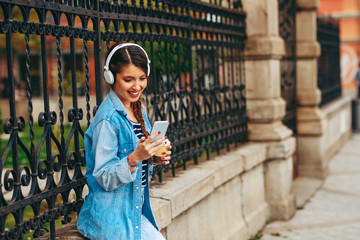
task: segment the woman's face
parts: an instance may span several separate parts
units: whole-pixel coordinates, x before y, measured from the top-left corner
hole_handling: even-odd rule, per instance
[[[122,71],[116,74],[116,80],[113,86],[114,91],[122,102],[125,107],[129,107],[131,102],[136,102],[140,97],[143,91],[147,85],[147,77],[145,72],[140,68],[132,64],[127,65],[123,66]]]

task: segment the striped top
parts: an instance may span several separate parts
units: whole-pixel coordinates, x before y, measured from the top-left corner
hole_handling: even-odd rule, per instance
[[[145,137],[145,135],[142,131],[141,126],[141,124],[133,121],[129,119],[129,120],[133,127],[133,130],[136,136],[140,139],[143,137]],[[143,162],[142,160],[142,187],[145,187],[146,185],[146,176],[145,172],[147,168],[148,162],[148,160],[144,160]]]

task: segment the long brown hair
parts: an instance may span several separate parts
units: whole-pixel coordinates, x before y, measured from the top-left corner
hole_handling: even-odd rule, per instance
[[[142,115],[142,102],[139,98],[139,100],[135,102],[131,102],[130,106],[132,107],[134,115],[137,120],[141,125],[141,129],[145,136],[148,136],[148,132],[146,131],[144,119]]]
[[[127,46],[122,48],[121,48],[115,52],[110,61],[109,68],[113,75],[116,83],[116,74],[121,72],[123,66],[130,64],[133,64],[141,69],[146,73],[148,72],[148,61],[147,57],[141,49],[137,46]],[[148,131],[147,133],[145,126],[145,122],[142,113],[142,102],[139,98],[139,100],[135,102],[131,102],[130,105],[133,111],[134,115],[136,119],[141,125],[141,129],[145,136],[148,136]],[[110,48],[109,54],[116,45],[117,43]],[[147,81],[149,80],[147,75]]]

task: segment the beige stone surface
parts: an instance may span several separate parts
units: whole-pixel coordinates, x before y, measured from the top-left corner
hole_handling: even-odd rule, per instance
[[[270,215],[271,219],[282,219],[280,220],[289,219],[293,215],[296,209],[295,206],[295,196],[293,192],[293,180],[292,182],[293,174],[293,161],[292,157],[285,159],[279,159],[267,161],[264,166],[265,172],[265,181],[266,199],[269,205],[270,211]]]
[[[297,135],[297,150],[298,172],[299,176],[307,177],[322,178],[326,177],[328,172],[327,167],[325,156],[325,148],[326,150],[325,141],[326,141],[324,135],[318,136],[303,136]]]
[[[286,159],[290,157],[295,153],[296,147],[296,138],[294,137],[289,137],[284,140],[280,141],[268,142],[264,143],[264,144],[266,148],[266,157],[264,157],[268,160],[275,159]]]
[[[360,233],[360,213],[359,209],[360,185],[360,160],[359,156],[360,150],[359,146],[360,142],[358,136],[354,134],[353,138],[344,145],[330,162],[329,167],[329,175],[324,181],[306,178],[302,178],[300,183],[297,178],[295,182],[304,194],[301,198],[306,199],[302,209],[299,209],[291,220],[273,222],[266,226],[262,232],[263,236],[260,240],[277,240],[281,239],[302,240],[314,239],[319,240],[352,240],[359,239]],[[273,236],[275,232],[278,236]]]
[[[212,194],[197,203],[189,209],[176,217],[168,227],[166,231],[167,235],[167,239],[194,239],[198,240],[217,239],[228,239],[236,233],[247,237],[247,229],[243,217],[241,198],[242,189],[240,177],[235,177],[215,190]]]
[[[321,111],[322,111],[326,119],[325,133],[326,145],[326,159],[329,160],[340,148],[345,141],[350,137],[351,133],[351,98],[347,97],[341,97],[332,102],[321,107]]]
[[[262,164],[253,169],[243,174],[241,178],[242,180],[243,191],[242,194],[243,196],[242,201],[244,212],[245,220],[247,224],[249,231],[249,235],[255,235],[260,228],[264,225],[266,221],[269,216],[269,211],[267,202],[265,200],[264,172]]]
[[[215,188],[216,188],[240,174],[245,170],[249,170],[255,166],[261,164],[265,159],[265,146],[261,144],[247,144],[230,152],[217,157],[212,160],[209,160],[200,164],[195,168],[190,169],[177,173],[177,177],[169,179],[165,184],[153,186],[150,190],[150,194],[155,205],[153,207],[154,211],[159,215],[168,211],[168,206],[167,201],[170,201],[171,211],[171,218],[174,218],[213,192]],[[155,202],[155,198],[163,200],[159,202]],[[165,210],[159,209],[157,208],[165,208]],[[187,196],[193,196],[189,199]],[[168,224],[168,220],[164,221]],[[163,226],[167,226],[164,222]]]
[[[311,41],[315,42],[317,38],[317,34],[316,15],[316,11],[310,10],[301,10],[296,12],[296,22],[302,24],[296,24],[296,37],[297,41]]]
[[[253,149],[257,149],[253,151],[258,151],[264,149],[258,145],[247,144],[246,147],[242,147],[238,149],[232,151],[231,154],[226,154],[218,156],[213,160],[207,161],[206,164],[202,164],[197,167],[211,170],[215,171],[213,172],[214,189],[220,186],[225,182],[226,182],[240,174],[244,171],[245,158],[249,158],[248,155],[252,153],[247,153]],[[265,160],[264,159],[264,154],[263,156],[261,161]]]
[[[301,9],[316,10],[320,5],[320,0],[296,0],[296,4],[297,8]]]
[[[324,132],[324,121],[320,119],[316,120],[306,121],[298,121],[297,124],[297,131],[298,135],[307,136],[319,136],[323,134]]]
[[[286,108],[286,104],[284,100],[283,99],[279,97],[279,98],[259,100],[257,99],[248,99],[246,105],[247,103],[247,116],[250,120],[251,122],[256,123],[266,123],[271,122],[276,120],[280,120],[284,117]]]
[[[297,120],[304,121],[308,121],[321,119],[321,120],[325,118],[323,111],[318,107],[298,107],[297,110],[296,116]]]
[[[351,99],[347,97],[341,97],[319,108],[303,107],[298,108],[297,116],[298,120],[297,126],[298,134],[297,140],[298,168],[300,176],[316,177],[321,178],[327,176],[327,166],[329,160],[349,137],[351,129],[351,107],[350,103]]]
[[[162,185],[152,187],[150,191],[152,207],[162,233],[169,239],[237,239],[248,239],[249,234],[259,230],[268,216],[268,206],[265,201],[263,168],[261,164],[265,161],[266,146],[262,144],[246,144],[230,152],[201,163],[195,168],[179,173],[176,178],[171,178]],[[251,231],[247,231],[250,225]],[[242,188],[244,183],[246,188]],[[244,213],[246,207],[247,214]]]
[[[238,233],[238,237],[243,236],[248,236],[247,227],[243,218],[243,212],[241,200],[242,200],[242,186],[240,177],[236,177],[231,180],[225,184],[215,190],[211,197],[213,200],[213,204],[212,209],[214,210],[212,213],[212,223],[214,234],[212,239],[228,239]]]
[[[150,199],[152,208],[155,216],[156,221],[157,219],[157,224],[159,229],[163,229],[164,228],[170,224],[172,219],[171,218],[171,206],[170,201],[158,198],[153,198],[151,197]]]
[[[242,0],[243,7],[247,15],[246,19],[247,31],[247,35],[251,37],[255,35],[278,35],[279,31],[278,26],[278,5],[277,0],[266,0],[268,1],[260,0]]]
[[[248,123],[248,139],[251,141],[279,141],[287,138],[291,136],[292,135],[292,131],[288,128],[280,121],[274,121],[276,122],[268,123]]]
[[[173,219],[171,224],[167,227],[166,231],[168,240],[182,240],[186,239],[191,240],[200,240],[213,239],[214,231],[212,219],[213,209],[214,211],[213,198],[208,197],[203,199],[197,204],[193,206],[185,212]]]
[[[324,115],[321,110],[317,107],[298,107],[296,116],[297,118],[297,131],[298,135],[302,135],[307,136],[314,135],[314,136],[318,135],[322,135],[324,133],[326,124]]]
[[[310,41],[297,41],[296,44],[296,53],[297,59],[307,58],[311,58],[318,57],[321,55],[321,47],[319,43],[318,42]]]
[[[238,154],[240,154],[242,155],[244,163],[244,170],[247,171],[248,171],[262,163],[266,158],[265,159],[266,150],[264,145],[258,144],[252,144],[245,148],[244,148],[242,152]]]
[[[190,208],[196,203],[212,192],[214,189],[213,175],[214,171],[210,170],[197,168],[193,168],[183,172],[178,173],[178,178],[173,180],[167,181],[165,185],[154,186],[150,191],[151,197],[164,199],[171,202],[171,218],[173,219],[183,212]]]
[[[302,94],[307,95],[308,92],[316,91],[318,89],[317,82],[317,76],[318,72],[317,65],[317,61],[316,57],[311,59],[298,59],[296,62],[296,69],[297,67],[296,76],[298,81],[296,83],[297,90],[299,90],[299,94],[302,95]]]
[[[245,49],[244,54],[246,59],[250,59],[254,60],[259,59],[281,59],[285,54],[285,46],[284,41],[281,37],[277,36],[259,36],[255,35],[257,36],[248,37],[246,40],[245,45]]]
[[[304,177],[297,177],[294,181],[293,183],[295,196],[296,196],[296,202],[297,206],[299,206],[303,207],[313,195],[323,182],[323,179]]]
[[[298,105],[303,106],[317,106],[320,104],[321,100],[321,91],[317,88],[314,88],[310,89],[300,89],[297,91],[297,95],[296,97]]]
[[[246,90],[246,95],[247,99],[265,99],[276,98],[280,97],[280,60],[256,60],[258,61],[250,60],[246,60],[245,63]]]

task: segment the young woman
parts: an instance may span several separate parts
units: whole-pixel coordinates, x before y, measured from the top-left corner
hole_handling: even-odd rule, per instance
[[[149,60],[145,50],[139,45],[131,43],[124,43],[111,47],[104,66],[104,78],[111,86],[111,90],[98,109],[85,135],[85,145],[87,166],[86,175],[89,189],[89,193],[80,212],[77,223],[79,231],[86,237],[92,239],[106,239],[113,240],[120,239],[129,240],[133,239],[138,240],[147,239],[151,240],[164,239],[158,230],[153,213],[150,206],[148,175],[153,166],[149,160],[164,144],[165,137],[151,142],[159,133],[148,135],[151,126],[144,107],[140,98],[147,85],[150,71]],[[171,151],[169,146],[162,156],[163,164],[169,164]]]

